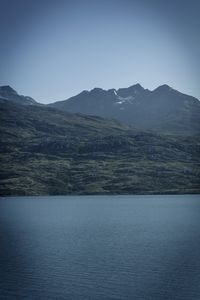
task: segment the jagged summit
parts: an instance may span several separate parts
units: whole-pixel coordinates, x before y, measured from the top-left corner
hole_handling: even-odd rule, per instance
[[[8,85],[3,85],[5,86],[0,86],[0,96],[7,95],[8,94],[12,94],[17,95],[17,92],[12,88]]]
[[[138,83],[137,84],[130,86],[127,88],[121,88],[117,90],[117,92],[121,97],[136,96],[134,95],[138,94],[142,93],[145,89]]]
[[[132,89],[137,90],[135,89],[140,90],[144,90],[144,88],[138,83],[135,84],[127,88],[130,89]]]
[[[19,104],[28,105],[38,104],[37,103],[33,98],[27,96],[19,95],[13,88],[8,85],[4,85],[6,86],[0,86],[0,99],[3,100],[7,100],[15,102]]]
[[[117,89],[113,88],[107,90],[102,88],[96,87],[92,89],[90,91],[86,90],[82,92],[85,92],[94,94],[107,93],[112,93],[116,95],[119,93],[119,94],[124,93],[131,95],[132,94],[144,91],[145,89],[138,83],[133,85],[126,88],[121,88]]]
[[[101,88],[96,87],[94,88],[90,91],[90,93],[97,94],[106,92],[107,91]]]
[[[177,91],[168,85],[166,84],[164,84],[160,86],[153,90],[153,92],[165,92],[176,91],[177,93]]]
[[[164,84],[151,91],[142,87],[139,83],[138,83],[126,88],[113,89],[106,90],[99,88],[95,88],[89,91],[70,98],[66,100],[53,103],[49,106],[62,110],[74,113],[80,113],[90,115],[94,115],[106,118],[113,118],[139,129],[155,130],[159,132],[185,134],[198,133],[200,132],[200,101],[193,97],[184,94],[174,89],[166,84]]]

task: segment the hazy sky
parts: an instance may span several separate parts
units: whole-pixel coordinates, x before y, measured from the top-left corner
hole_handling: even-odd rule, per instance
[[[37,100],[44,103],[65,99],[80,92],[85,89],[91,89],[95,87],[110,88],[127,87],[138,82],[146,88],[153,89],[160,85],[165,83],[183,92],[200,98],[200,0],[194,0],[96,0],[11,0],[0,0],[0,85],[10,85],[20,93],[31,96]]]

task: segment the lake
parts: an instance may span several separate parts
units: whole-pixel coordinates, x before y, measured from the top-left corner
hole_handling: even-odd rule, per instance
[[[196,195],[172,196],[160,196],[79,196],[24,197],[0,198],[0,299],[71,299],[97,299],[102,300],[106,299],[173,300],[200,300],[200,196]]]

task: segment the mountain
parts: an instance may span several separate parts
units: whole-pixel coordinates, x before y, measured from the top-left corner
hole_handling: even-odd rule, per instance
[[[59,101],[49,105],[50,106],[62,110],[75,113],[81,113],[89,115],[95,115],[107,118],[113,118],[127,124],[139,129],[149,130],[153,130],[157,132],[168,134],[189,135],[200,134],[200,101],[194,97],[186,95],[166,85],[161,86],[152,91],[144,89],[141,85],[137,84],[127,88],[104,90],[99,88],[95,88],[90,91],[84,91],[75,96],[63,101]]]
[[[140,130],[132,129],[113,120],[108,120],[98,117],[63,112],[47,106],[27,105],[20,105],[12,101],[2,100],[0,104],[0,133],[1,137],[0,150],[0,195],[34,195],[97,194],[139,194],[200,193],[200,136],[190,137],[168,136]],[[112,91],[95,90],[91,93],[111,95],[116,93]],[[122,90],[121,95],[127,95],[126,91]]]
[[[5,100],[7,100],[15,102],[19,104],[26,105],[36,105],[37,103],[33,98],[26,96],[20,95],[13,89],[9,86],[0,86],[0,101]]]
[[[99,116],[105,118],[114,119],[138,129],[154,131],[158,133],[182,135],[187,136],[200,134],[200,101],[194,97],[186,95],[166,85],[161,86],[152,91],[145,89],[139,84],[136,84],[127,88],[113,89],[106,90],[99,88],[95,88],[90,91],[84,91],[77,95],[66,100],[57,102],[47,105],[48,106],[64,111],[75,113],[81,113],[87,115]],[[0,101],[7,100],[15,102],[24,105],[42,105],[30,97],[20,95],[9,86],[2,86],[0,89]]]

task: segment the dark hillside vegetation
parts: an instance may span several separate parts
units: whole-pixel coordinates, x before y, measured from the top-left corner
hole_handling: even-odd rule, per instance
[[[0,101],[0,132],[1,136],[0,151],[0,195],[38,195],[91,194],[137,194],[200,193],[200,139],[198,135],[190,137],[167,136],[145,131],[132,129],[113,120],[107,120],[100,117],[88,116],[60,111],[50,107],[31,105],[21,105],[6,101]]]

